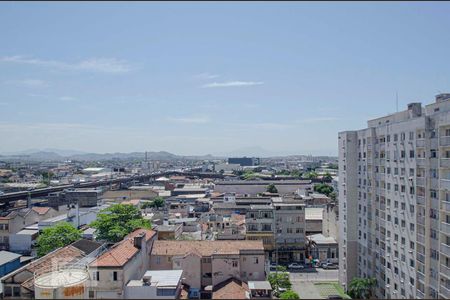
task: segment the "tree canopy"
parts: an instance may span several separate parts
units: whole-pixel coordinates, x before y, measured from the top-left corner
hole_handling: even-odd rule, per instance
[[[322,178],[324,181],[328,181],[328,182],[332,181],[333,178],[332,178],[331,174],[327,172],[328,173],[324,174]]]
[[[268,277],[268,280],[271,285],[272,289],[277,293],[280,287],[281,288],[290,289],[292,285],[289,278],[289,273],[287,272],[279,272],[275,273],[271,272]]]
[[[353,278],[349,285],[348,292],[349,296],[354,299],[370,299],[373,293],[373,288],[375,287],[376,283],[376,279],[374,278]]]
[[[267,192],[272,193],[278,193],[278,191],[276,187],[276,186],[272,183],[268,185],[266,189]]]
[[[307,179],[316,179],[318,178],[318,174],[316,172],[312,171],[310,172],[304,173],[302,176],[302,178]]]
[[[296,300],[300,299],[299,295],[294,291],[292,290],[288,290],[284,292],[280,295],[280,299],[291,299]]]
[[[66,246],[80,239],[81,237],[81,231],[77,229],[69,223],[65,222],[61,222],[52,227],[44,229],[37,239],[37,253],[39,257],[43,256],[52,251],[58,248]]]
[[[330,196],[330,195],[333,191],[333,187],[329,185],[322,183],[318,184],[317,183],[314,187],[314,191],[315,191],[319,193],[327,195],[325,196]]]
[[[90,226],[97,229],[97,239],[104,240],[115,243],[123,239],[129,233],[139,228],[151,228],[151,224],[149,220],[143,219],[140,210],[132,205],[126,204],[115,204],[101,211],[98,215],[96,220],[90,224]]]

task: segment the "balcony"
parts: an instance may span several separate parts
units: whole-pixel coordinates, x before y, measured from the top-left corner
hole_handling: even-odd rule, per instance
[[[440,267],[440,273],[444,275],[448,278],[450,278],[450,267],[447,266],[443,264],[441,264]]]
[[[416,164],[419,168],[419,166],[421,167],[425,166],[425,158],[416,158]]]
[[[423,235],[417,234],[417,242],[423,245],[425,245],[425,237]]]
[[[450,146],[450,136],[441,136],[439,140],[440,146]]]
[[[424,147],[425,145],[425,139],[417,139],[416,142],[416,147]]]
[[[423,177],[416,177],[416,185],[418,186],[425,187],[425,178]]]
[[[440,161],[440,167],[443,168],[450,168],[450,158],[441,158]]]
[[[425,225],[425,216],[417,216],[417,223],[421,225]]]
[[[441,222],[440,230],[446,233],[449,233],[450,235],[450,224],[445,222]]]
[[[422,205],[426,206],[425,205],[425,197],[423,196],[416,196],[417,204]]]
[[[442,284],[440,284],[440,288],[439,290],[440,296],[439,294],[440,298],[450,299],[450,289],[449,289]]]
[[[441,209],[445,211],[450,212],[450,202],[446,201],[442,201],[441,204]]]
[[[446,256],[450,257],[450,246],[444,243],[441,243],[440,250],[440,252],[445,254]]]
[[[450,190],[450,179],[440,179],[440,188],[443,189]]]

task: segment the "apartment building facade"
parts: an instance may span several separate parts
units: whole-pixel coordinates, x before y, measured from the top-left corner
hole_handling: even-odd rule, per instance
[[[402,299],[411,298],[450,298],[450,201],[450,138],[450,94],[437,95],[435,103],[422,107],[420,103],[411,103],[405,111],[368,121],[368,128],[356,131],[339,132],[339,266],[339,281],[346,289],[353,277],[372,277],[377,279],[376,296],[382,298]]]

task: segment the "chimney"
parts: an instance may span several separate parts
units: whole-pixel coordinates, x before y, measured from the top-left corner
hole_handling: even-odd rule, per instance
[[[134,237],[134,247],[138,248],[139,249],[143,248],[142,247],[142,245],[145,235],[147,234],[144,232],[139,233],[137,236]]]

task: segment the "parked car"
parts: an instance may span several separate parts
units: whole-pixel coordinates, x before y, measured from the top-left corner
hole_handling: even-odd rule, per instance
[[[277,264],[275,263],[270,263],[270,270],[272,271],[276,271],[277,267]]]
[[[323,269],[338,269],[338,265],[336,264],[328,263],[324,263],[321,265]]]
[[[296,263],[292,263],[288,265],[288,269],[297,270],[305,269],[304,268],[304,266],[300,264]]]

